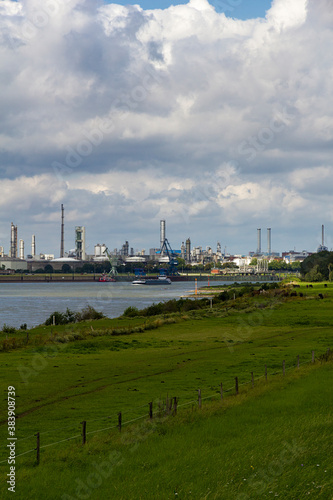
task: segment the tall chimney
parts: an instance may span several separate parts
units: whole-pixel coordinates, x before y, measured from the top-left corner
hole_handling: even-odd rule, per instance
[[[61,205],[61,243],[60,254],[60,258],[63,258],[64,256],[64,208],[62,203]]]
[[[268,255],[271,255],[271,228],[267,228],[267,249]]]
[[[322,245],[324,248],[324,225],[322,225]]]
[[[186,241],[186,263],[190,263],[191,261],[191,241],[189,237]]]
[[[165,220],[161,220],[160,223],[160,249],[162,250],[163,245],[165,240],[165,232],[166,224]]]
[[[17,226],[14,226],[14,253],[13,257],[17,258],[18,254],[18,239]]]
[[[11,224],[11,234],[10,251],[10,255],[8,255],[12,258],[17,258],[17,226],[15,226],[12,222]]]
[[[11,226],[11,231],[10,248],[9,257],[12,258],[14,258],[14,238],[15,238],[14,234],[15,230],[15,227],[12,221]]]
[[[35,257],[36,253],[36,246],[35,235],[32,235],[32,236],[31,253],[33,258]]]
[[[261,228],[257,229],[257,254],[261,254],[261,229],[259,229]]]

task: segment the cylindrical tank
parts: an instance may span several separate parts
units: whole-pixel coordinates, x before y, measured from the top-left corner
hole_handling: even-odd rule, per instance
[[[23,260],[24,260],[24,242],[21,238],[19,241],[19,258]]]
[[[181,249],[181,258],[185,260],[186,250],[186,246],[185,248],[184,242],[182,242]]]
[[[106,257],[106,252],[105,254],[106,249],[106,245],[104,243],[100,246],[101,248],[101,254],[99,255]]]
[[[261,229],[259,229],[261,228],[257,229],[257,254],[261,254]]]
[[[96,244],[94,247],[94,253],[95,257],[97,257],[101,256],[101,246],[100,244]]]

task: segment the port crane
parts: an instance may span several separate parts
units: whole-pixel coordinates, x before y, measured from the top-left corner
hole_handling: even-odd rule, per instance
[[[161,254],[161,256],[165,254],[166,254],[169,260],[169,266],[170,270],[169,274],[171,275],[175,275],[179,274],[177,268],[178,264],[177,255],[172,249],[170,244],[166,237],[165,238],[162,245],[160,250]]]
[[[109,251],[107,247],[106,247],[104,251],[104,252],[107,256],[110,263],[111,267],[109,274],[110,277],[114,277],[118,274],[117,269],[118,260],[117,256],[112,256]]]

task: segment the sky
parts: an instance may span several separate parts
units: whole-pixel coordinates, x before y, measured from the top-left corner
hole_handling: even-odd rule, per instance
[[[95,243],[104,243],[111,249],[120,248],[126,239],[135,250],[159,247],[159,220],[166,219],[167,238],[175,250],[190,236],[193,246],[209,246],[216,250],[217,241],[231,253],[244,254],[257,249],[257,228],[262,228],[262,251],[267,249],[266,228],[272,228],[272,250],[278,252],[294,249],[314,251],[321,242],[321,225],[325,223],[326,245],[332,249],[333,209],[332,189],[333,107],[333,6],[331,0],[275,0],[271,2],[236,0],[192,0],[171,6],[165,1],[146,3],[127,5],[105,3],[101,0],[1,0],[0,5],[0,244],[8,254],[11,222],[18,226],[18,238],[25,240],[25,252],[30,254],[32,233],[36,235],[37,252],[60,254],[61,203],[65,208],[65,250],[74,248],[74,229],[77,224],[86,226],[87,252],[93,253]]]
[[[271,0],[209,0],[210,6],[211,4],[218,13],[224,12],[229,17],[245,20],[258,17],[265,17],[266,11],[271,7]],[[138,4],[143,9],[165,9],[173,5],[183,5],[188,3],[188,0],[179,0],[181,1],[173,0],[125,0],[116,2],[105,1],[106,4],[115,3],[125,6]]]

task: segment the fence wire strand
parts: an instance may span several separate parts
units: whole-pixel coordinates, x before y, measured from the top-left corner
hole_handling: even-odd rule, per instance
[[[79,434],[51,443],[40,446],[40,449],[44,449],[67,441],[82,437],[82,434]],[[76,424],[60,427],[41,432],[40,431],[40,436],[52,433],[53,432],[70,428],[76,427]],[[90,435],[109,430],[117,428],[119,425],[113,425],[105,428],[99,429],[92,431],[86,432],[86,435]],[[297,368],[304,365],[313,364],[312,358],[311,360],[307,361],[284,368],[285,371]],[[122,426],[124,426],[145,418],[149,418],[148,414],[146,414],[122,423]],[[115,412],[115,415],[109,415],[95,419],[88,420],[85,422],[90,423],[98,421],[107,420],[117,416]],[[186,406],[198,404],[198,399],[185,402],[177,405],[177,408],[181,408]],[[220,394],[217,392],[215,393],[201,398],[201,402],[208,399],[221,398]],[[141,408],[147,407],[149,403],[123,411],[121,414],[133,412]],[[36,436],[36,434],[33,434],[17,440],[17,444],[21,442]],[[15,456],[17,458],[36,451],[36,448],[35,448]],[[235,386],[225,389],[222,386],[223,394],[230,392],[235,391]],[[283,374],[283,369],[275,372],[267,373],[267,376],[275,376],[273,375]],[[251,384],[252,380],[240,383],[237,383],[239,387]],[[266,376],[266,375],[261,375],[253,379],[253,382],[260,380]],[[8,461],[8,458],[0,462],[2,464]],[[319,357],[315,357],[313,361],[319,361]]]

